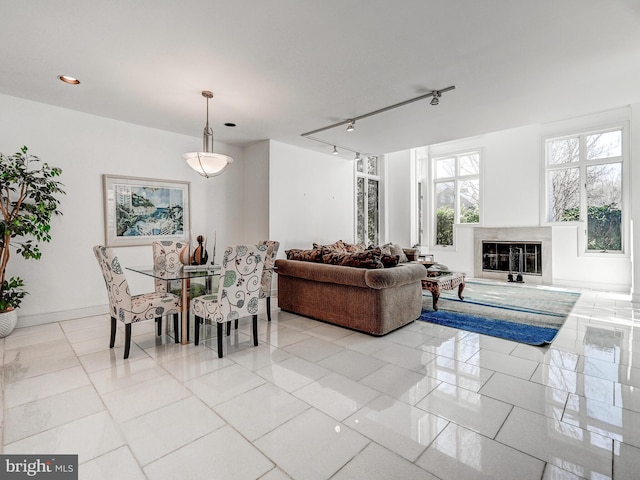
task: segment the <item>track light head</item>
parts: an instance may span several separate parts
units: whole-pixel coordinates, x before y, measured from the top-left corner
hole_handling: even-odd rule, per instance
[[[333,155],[337,155],[340,153],[337,150],[336,146],[334,144],[332,153]]]
[[[432,93],[432,99],[430,103],[430,105],[434,106],[439,105],[439,98],[441,97],[441,93],[439,91],[435,90]]]
[[[354,160],[360,160],[361,157],[359,152],[356,152]]]
[[[347,125],[346,131],[348,132],[352,132],[354,130],[355,122],[354,120],[349,120],[348,127]]]

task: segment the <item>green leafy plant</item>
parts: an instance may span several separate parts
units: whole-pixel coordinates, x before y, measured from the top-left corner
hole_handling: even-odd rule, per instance
[[[446,206],[437,208],[436,213],[436,245],[453,245],[454,210]]]
[[[38,259],[42,256],[37,242],[47,242],[51,241],[50,224],[53,215],[60,215],[58,195],[65,194],[62,184],[54,178],[61,175],[62,170],[42,162],[38,157],[28,154],[28,147],[22,147],[20,151],[12,155],[0,154],[0,313],[13,309],[18,308],[23,298],[28,293],[23,289],[24,281],[18,277],[5,278],[12,247],[18,255],[26,259]]]

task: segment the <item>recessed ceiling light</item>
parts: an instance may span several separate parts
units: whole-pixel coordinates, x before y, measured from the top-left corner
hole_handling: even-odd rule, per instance
[[[225,126],[230,127],[236,127],[236,124],[231,122],[226,122],[228,123],[224,123]]]
[[[65,75],[60,75],[59,74],[58,79],[65,83],[75,85],[80,84],[79,80],[71,76]]]

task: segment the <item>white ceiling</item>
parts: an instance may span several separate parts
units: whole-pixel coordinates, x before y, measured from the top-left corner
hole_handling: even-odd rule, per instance
[[[206,102],[199,92],[211,89],[210,117],[216,141],[243,146],[268,138],[328,153],[331,147],[303,138],[302,134],[455,84],[456,89],[443,95],[439,106],[429,106],[429,98],[358,122],[355,131],[347,134],[344,126],[317,134],[320,139],[362,152],[378,154],[534,123],[559,120],[640,102],[640,0],[173,0],[36,0],[20,1],[0,0],[0,93],[200,138],[205,121]],[[78,86],[69,86],[56,79],[59,74],[73,75],[83,82]],[[236,122],[236,128],[223,127],[224,122]]]

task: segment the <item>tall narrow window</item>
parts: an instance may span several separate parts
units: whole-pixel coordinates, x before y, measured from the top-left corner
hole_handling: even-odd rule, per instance
[[[364,243],[368,245],[379,245],[380,218],[380,186],[379,165],[378,158],[374,156],[360,158],[356,160],[356,241],[360,243]]]
[[[434,215],[435,246],[450,246],[454,244],[454,223],[479,223],[480,219],[480,152],[474,151],[445,157],[434,158],[432,164],[433,169]]]
[[[623,246],[623,129],[606,130],[550,139],[546,140],[546,174],[547,222],[586,222],[583,250],[587,252],[605,252],[622,253]]]

